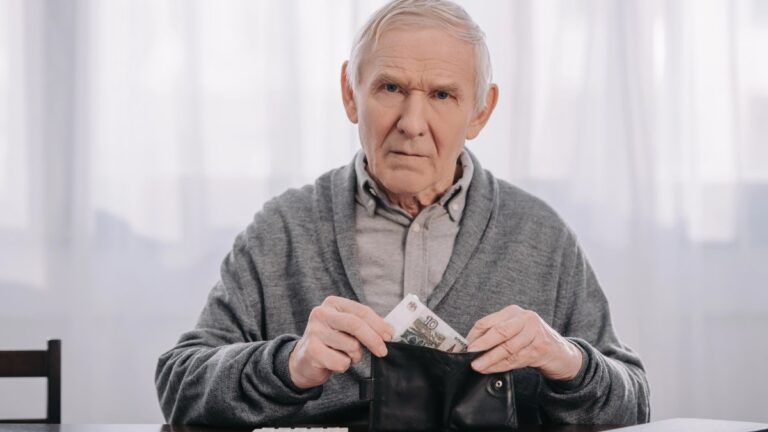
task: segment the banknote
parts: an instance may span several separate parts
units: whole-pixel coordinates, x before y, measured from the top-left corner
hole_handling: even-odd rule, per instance
[[[395,330],[393,341],[395,341],[432,348],[447,352],[466,352],[468,343],[464,338],[421,302],[416,295],[409,294],[384,318]]]

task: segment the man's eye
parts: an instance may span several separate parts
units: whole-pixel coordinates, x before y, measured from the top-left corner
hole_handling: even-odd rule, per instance
[[[449,98],[450,96],[450,94],[448,92],[444,91],[437,91],[435,94],[435,96],[439,99],[444,100]]]
[[[384,87],[387,92],[394,93],[398,91],[398,86],[395,84],[385,84],[385,86]]]

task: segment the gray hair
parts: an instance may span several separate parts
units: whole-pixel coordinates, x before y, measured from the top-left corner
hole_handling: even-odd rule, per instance
[[[492,78],[490,55],[485,40],[485,34],[462,7],[448,0],[393,0],[382,7],[372,15],[355,37],[347,69],[348,85],[354,88],[358,85],[362,55],[374,45],[385,31],[393,27],[417,27],[432,26],[439,27],[458,39],[471,43],[474,47],[475,59],[475,113],[485,108],[487,94]]]

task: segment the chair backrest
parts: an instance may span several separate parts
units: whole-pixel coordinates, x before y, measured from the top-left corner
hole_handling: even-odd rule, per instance
[[[0,423],[50,423],[57,424],[61,422],[61,340],[53,339],[48,341],[48,350],[34,350],[0,351],[0,377],[47,377],[47,417],[43,419],[0,419]]]

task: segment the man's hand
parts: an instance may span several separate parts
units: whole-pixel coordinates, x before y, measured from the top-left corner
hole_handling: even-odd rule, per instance
[[[363,360],[363,345],[376,356],[383,357],[388,353],[384,342],[392,339],[394,330],[369,307],[345,298],[330,296],[325,299],[323,303],[312,310],[304,334],[296,345],[289,358],[289,373],[294,384],[298,387],[304,389],[321,385],[329,379],[332,373],[344,373],[351,365]]]
[[[526,367],[536,368],[545,377],[552,380],[567,380],[575,378],[582,366],[582,355],[579,349],[555,331],[534,312],[512,305],[478,320],[468,334],[469,351],[489,351],[472,362],[472,366],[477,372],[488,374]]]

